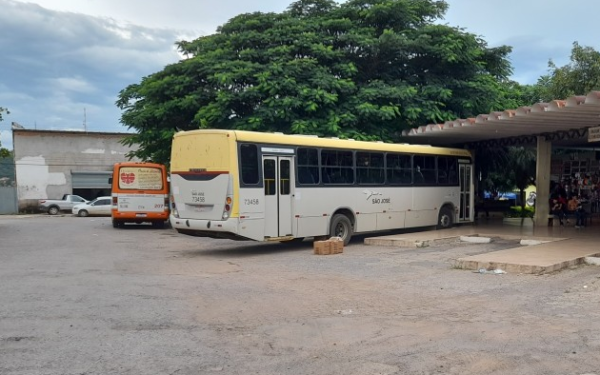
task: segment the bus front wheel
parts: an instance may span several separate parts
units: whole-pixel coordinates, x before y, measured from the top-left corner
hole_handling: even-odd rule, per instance
[[[330,232],[330,236],[335,237],[339,237],[343,239],[344,245],[348,245],[352,236],[353,232],[353,228],[350,219],[346,216],[342,214],[337,214],[333,216],[331,221]]]
[[[438,223],[437,228],[440,229],[444,229],[451,228],[453,225],[454,219],[453,212],[450,208],[446,207],[443,207],[440,211],[438,219]]]

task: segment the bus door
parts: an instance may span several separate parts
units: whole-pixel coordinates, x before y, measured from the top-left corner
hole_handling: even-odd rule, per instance
[[[263,174],[265,201],[265,237],[283,237],[292,235],[292,207],[293,185],[292,180],[293,172],[293,157],[283,156],[263,156]]]
[[[460,196],[459,221],[473,221],[473,179],[472,181],[473,173],[473,164],[463,164],[459,162]]]

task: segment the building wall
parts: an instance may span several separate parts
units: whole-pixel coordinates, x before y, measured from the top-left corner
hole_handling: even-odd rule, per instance
[[[121,140],[125,138],[128,134],[120,133],[109,133],[13,129],[13,141],[18,202],[20,211],[31,211],[37,209],[38,199],[60,199],[63,195],[72,193],[71,176],[72,172],[112,171],[113,165],[118,162],[128,161],[126,154],[135,149],[121,144]]]

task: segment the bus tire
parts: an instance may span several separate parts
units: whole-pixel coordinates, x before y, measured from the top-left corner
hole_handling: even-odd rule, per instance
[[[454,219],[453,212],[450,208],[446,207],[442,207],[439,214],[438,220],[437,229],[447,229],[452,227],[454,223]]]
[[[350,220],[346,215],[341,214],[337,214],[332,217],[330,228],[330,237],[339,237],[343,239],[344,245],[348,245],[353,233],[353,229],[352,224]]]
[[[114,219],[113,218],[112,223],[113,228],[119,228],[121,224],[120,223],[120,222]]]

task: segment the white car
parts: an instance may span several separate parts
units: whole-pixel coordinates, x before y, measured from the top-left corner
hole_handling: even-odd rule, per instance
[[[73,207],[72,212],[73,214],[81,217],[94,216],[111,216],[111,205],[112,197],[108,196],[102,196],[104,197],[99,197],[92,201],[76,205]]]

